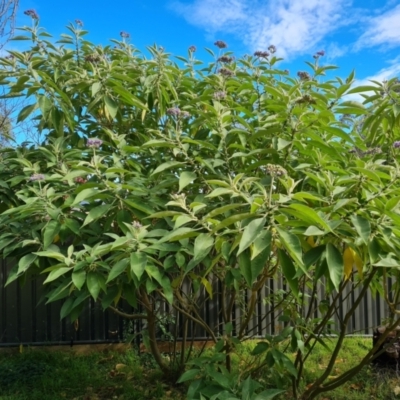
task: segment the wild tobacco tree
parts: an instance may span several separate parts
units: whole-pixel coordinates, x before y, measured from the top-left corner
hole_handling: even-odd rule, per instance
[[[335,67],[321,65],[322,51],[295,77],[279,68],[274,46],[242,58],[234,58],[223,41],[216,41],[217,54],[208,49],[215,61],[205,65],[196,59],[196,47],[190,46],[187,57],[173,57],[157,46],[148,48],[148,57],[129,44],[129,34],[121,31],[121,39],[110,46],[98,46],[86,41],[82,21],[77,20],[55,45],[35,18],[17,39],[32,42],[26,51],[10,51],[10,56],[0,60],[0,81],[8,95],[30,99],[30,104],[19,112],[19,121],[34,115],[38,132],[46,138],[40,146],[25,145],[1,150],[0,181],[0,255],[19,260],[8,279],[8,283],[45,276],[44,289],[49,302],[64,300],[61,316],[76,320],[89,296],[126,318],[146,320],[145,339],[163,372],[181,374],[189,361],[195,327],[216,344],[215,356],[195,359],[180,381],[193,380],[187,398],[236,398],[271,398],[289,389],[294,398],[310,399],[345,382],[373,357],[373,348],[359,366],[333,379],[328,380],[347,330],[347,325],[368,290],[379,291],[386,297],[392,311],[391,328],[399,323],[397,307],[400,293],[397,283],[390,294],[385,284],[389,276],[397,277],[400,264],[400,236],[398,208],[400,197],[398,156],[400,150],[398,81],[353,89],[354,73],[346,79],[322,79],[327,71]],[[259,302],[274,299],[274,309],[263,317],[286,326],[278,335],[267,337],[255,347],[256,362],[239,371],[231,366],[231,356],[249,335],[247,328]],[[305,384],[302,377],[311,351],[334,329],[338,337],[329,365],[317,381]],[[157,325],[165,310],[159,306],[167,304],[179,323],[180,348],[176,345],[168,366],[157,345]],[[210,325],[202,311],[205,303],[218,297],[220,326]],[[265,298],[263,290],[271,279],[283,277],[288,289]],[[267,389],[254,381],[261,370],[274,372]],[[352,292],[355,300],[341,316],[337,311]],[[126,313],[119,307],[123,298],[138,312]],[[364,102],[349,101],[346,95],[359,92]]]

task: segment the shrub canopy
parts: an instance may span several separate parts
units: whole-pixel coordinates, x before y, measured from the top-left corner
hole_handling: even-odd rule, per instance
[[[195,49],[190,47],[187,58],[171,56],[158,46],[149,47],[149,58],[129,44],[126,35],[108,47],[97,46],[85,40],[81,24],[68,26],[69,32],[55,46],[35,20],[32,28],[25,28],[20,40],[31,40],[31,48],[0,60],[0,79],[10,95],[30,98],[32,103],[19,112],[19,121],[32,116],[45,139],[39,146],[25,145],[2,150],[0,170],[0,255],[19,260],[7,281],[42,275],[48,303],[64,298],[61,316],[77,319],[89,295],[104,306],[118,308],[121,299],[145,311],[135,318],[156,319],[155,301],[161,297],[187,319],[200,326],[217,342],[219,333],[199,316],[199,299],[221,295],[225,300],[220,311],[224,320],[224,341],[231,337],[233,327],[239,340],[245,338],[247,325],[267,279],[283,275],[289,291],[281,298],[283,319],[290,328],[280,339],[290,341],[300,360],[313,339],[320,341],[346,287],[378,290],[385,295],[385,274],[397,275],[400,264],[400,236],[398,206],[400,195],[398,156],[400,147],[398,82],[394,80],[365,87],[354,87],[354,73],[346,79],[322,79],[332,66],[323,65],[320,53],[296,78],[279,68],[279,59],[264,52],[236,59],[217,42],[217,52],[209,51],[215,60],[207,65],[197,60]],[[240,304],[245,292],[249,296],[239,321],[232,319],[232,304]],[[275,349],[271,357],[289,369],[289,375],[297,376],[284,354]],[[325,301],[315,305],[314,296],[323,284]],[[344,336],[347,313],[338,328]],[[350,100],[358,92],[362,102]],[[312,390],[321,386],[327,375]]]

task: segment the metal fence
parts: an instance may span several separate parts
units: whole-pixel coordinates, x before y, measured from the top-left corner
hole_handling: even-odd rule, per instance
[[[0,346],[9,346],[22,344],[42,344],[93,343],[123,341],[130,334],[141,331],[142,327],[140,320],[130,323],[110,311],[104,312],[99,304],[90,299],[86,305],[77,325],[72,325],[65,319],[60,321],[60,312],[62,301],[45,305],[44,302],[38,305],[41,294],[42,282],[33,279],[22,287],[16,282],[4,287],[9,272],[12,266],[9,262],[1,261],[0,276]],[[379,325],[388,313],[386,303],[377,295],[374,299],[369,291],[348,325],[347,330],[349,334],[370,335],[375,327]],[[282,327],[274,325],[278,317],[274,312],[274,304],[266,304],[260,299],[256,307],[254,316],[248,324],[247,333],[252,336],[260,336],[277,333]],[[218,296],[214,296],[213,300],[206,300],[201,310],[201,317],[218,331],[222,332],[222,322],[218,307],[222,299]],[[355,289],[345,300],[346,293],[343,294],[337,320],[343,316],[354,301],[359,289]],[[282,279],[270,279],[262,293],[265,297],[277,290],[286,288]],[[189,325],[189,337],[193,336],[197,339],[203,339],[208,335],[199,328]],[[234,307],[232,319],[240,321],[241,316],[240,307]],[[179,337],[181,321],[177,320],[172,329]],[[170,315],[171,311],[167,305],[161,304],[161,311],[166,315]],[[322,299],[324,295],[322,286],[316,298]],[[126,313],[133,310],[130,306],[124,305]],[[171,329],[171,321],[166,323]],[[269,318],[264,317],[270,312]]]

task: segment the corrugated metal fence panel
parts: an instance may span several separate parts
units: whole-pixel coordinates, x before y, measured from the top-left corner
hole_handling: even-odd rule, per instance
[[[103,312],[101,306],[92,300],[88,301],[76,327],[65,320],[60,321],[60,312],[62,300],[45,306],[44,302],[38,304],[41,294],[42,282],[38,280],[31,280],[21,287],[16,281],[4,288],[10,270],[13,265],[9,262],[1,261],[0,276],[0,344],[13,343],[50,343],[77,342],[93,342],[116,341],[122,340],[127,333],[128,327],[124,327],[124,320],[111,311]],[[132,308],[127,306],[126,312],[130,312]]]
[[[30,281],[22,287],[15,282],[4,288],[7,277],[12,265],[9,261],[2,261],[0,272],[0,345],[24,343],[44,343],[89,342],[121,341],[131,333],[140,332],[145,324],[140,321],[126,321],[110,311],[103,312],[101,306],[92,300],[88,301],[80,318],[77,329],[66,320],[60,321],[60,309],[63,302],[56,302],[49,305],[38,304],[41,294],[42,281],[36,280]],[[255,314],[249,321],[245,333],[250,337],[278,333],[284,326],[284,322],[277,322],[282,309],[277,308],[270,296],[280,290],[287,290],[282,277],[268,280],[255,307]],[[378,294],[374,299],[369,291],[348,323],[348,332],[363,335],[372,333],[373,328],[379,325],[388,314],[388,308]],[[203,286],[197,300],[198,316],[209,324],[217,336],[222,333],[224,324],[220,309],[223,300],[221,290],[216,279],[212,279],[212,286],[214,295],[211,301],[207,297]],[[170,335],[183,337],[184,318],[180,315],[169,305],[161,302],[159,308],[164,328],[159,330],[159,338],[166,340],[165,330],[170,331]],[[233,334],[238,334],[244,311],[251,297],[251,292],[242,292],[232,311]],[[350,309],[360,291],[358,287],[352,292],[350,286],[340,300],[339,315],[335,318],[336,322]],[[203,327],[188,322],[187,338],[203,339],[209,336]],[[317,305],[324,297],[324,287],[322,284],[315,296],[315,306],[311,313],[317,318],[318,312]],[[136,312],[128,304],[122,305],[126,312]],[[189,293],[189,285],[183,288]]]

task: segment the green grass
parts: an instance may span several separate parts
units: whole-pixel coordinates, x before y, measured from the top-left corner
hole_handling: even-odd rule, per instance
[[[184,400],[186,391],[185,387],[176,387],[173,383],[163,380],[162,375],[149,354],[137,355],[132,349],[123,353],[103,352],[86,355],[76,355],[69,353],[25,349],[22,354],[0,354],[0,400],[108,400],[112,399],[127,400],[165,400],[169,399]],[[320,396],[318,400],[362,400],[366,399],[383,400],[400,399],[400,394],[396,395],[397,389],[400,393],[400,377],[393,371],[377,371],[368,366],[345,385],[333,391]],[[371,338],[352,338],[345,341],[331,375],[332,378],[342,373],[358,363],[371,346]],[[304,387],[316,380],[325,370],[331,351],[317,345],[308,362],[304,375]],[[242,343],[237,356],[233,357],[233,368],[244,370],[257,360],[250,354],[257,341]],[[264,369],[257,378],[267,387],[273,385],[270,374]],[[292,398],[290,388],[281,399],[288,400]],[[334,339],[330,345],[334,346]]]
[[[318,400],[391,400],[400,399],[400,370],[397,375],[395,370],[382,369],[378,369],[372,366],[367,366],[358,374],[342,386],[330,392],[324,393],[317,397]],[[359,363],[372,346],[372,338],[360,338],[354,337],[345,339],[341,350],[338,356],[328,381],[345,372]],[[328,343],[329,350],[321,345],[316,346],[306,363],[305,369],[303,377],[302,389],[316,380],[324,373],[328,364],[335,342],[335,338]],[[249,355],[256,344],[253,342],[243,343],[243,348],[240,353],[241,356],[242,368],[254,362],[254,358]],[[264,369],[258,379],[266,385],[271,384],[271,376]],[[287,400],[293,398],[291,388],[279,400]],[[295,355],[287,354],[293,359]]]
[[[0,355],[0,400],[63,400],[67,399],[82,400],[101,400],[118,399],[122,400],[183,399],[183,393],[163,381],[162,376],[149,355],[145,355],[139,358],[134,351],[130,350],[123,354],[115,353],[95,353],[88,355],[76,355],[61,352],[31,351],[27,349],[22,354]]]

